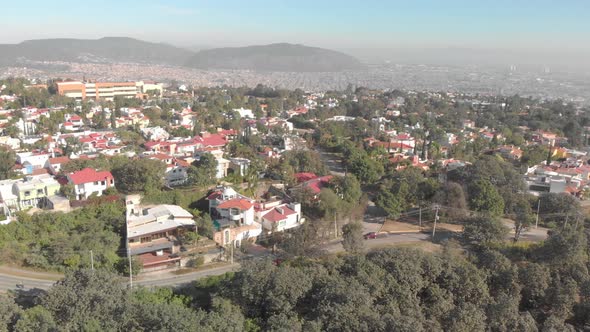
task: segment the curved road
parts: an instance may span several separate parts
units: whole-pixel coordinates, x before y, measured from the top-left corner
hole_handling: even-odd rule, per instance
[[[139,285],[147,287],[168,286],[177,286],[190,283],[195,280],[209,276],[220,275],[233,271],[237,271],[241,265],[238,264],[228,265],[182,274],[174,275],[168,272],[157,275],[144,274],[134,281],[134,285]],[[38,289],[47,290],[57,281],[46,278],[50,275],[18,269],[12,269],[4,267],[0,270],[0,292],[5,292],[9,290],[21,289],[25,290]],[[21,275],[30,273],[32,277],[25,277]],[[121,281],[127,283],[128,279],[121,278]],[[51,279],[55,279],[56,275],[51,275]],[[148,277],[151,279],[144,279]]]

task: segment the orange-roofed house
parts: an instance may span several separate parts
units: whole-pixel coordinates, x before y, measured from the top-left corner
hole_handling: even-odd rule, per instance
[[[66,156],[62,156],[62,157],[49,158],[45,165],[45,168],[48,169],[51,174],[56,175],[61,171],[62,166],[69,162],[70,158]]]
[[[209,202],[209,210],[215,226],[216,230],[213,237],[215,242],[222,246],[233,244],[238,248],[243,240],[254,240],[261,234],[262,230],[261,224],[255,221],[254,202],[252,199],[238,193],[232,187],[219,187],[210,194],[207,198]]]
[[[107,171],[97,171],[91,168],[85,168],[83,170],[71,173],[67,175],[68,181],[69,183],[74,185],[75,193],[77,200],[83,200],[94,194],[101,196],[107,188],[114,186],[114,179],[111,173]]]

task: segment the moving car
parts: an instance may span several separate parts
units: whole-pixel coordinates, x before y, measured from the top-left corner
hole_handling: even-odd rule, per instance
[[[364,235],[364,239],[376,239],[377,237],[377,233],[375,232],[369,232]]]

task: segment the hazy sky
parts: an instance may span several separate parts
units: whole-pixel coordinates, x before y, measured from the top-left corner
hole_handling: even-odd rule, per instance
[[[556,49],[567,51],[590,50],[590,0],[407,0],[403,1],[387,0],[312,0],[287,1],[283,0],[222,0],[168,1],[104,0],[98,1],[20,0],[3,4],[3,13],[0,25],[0,43],[14,43],[29,39],[64,37],[81,38],[96,38],[106,36],[129,36],[151,41],[163,41],[182,46],[236,46],[277,42],[288,42],[342,49],[357,48],[454,47],[477,48]]]

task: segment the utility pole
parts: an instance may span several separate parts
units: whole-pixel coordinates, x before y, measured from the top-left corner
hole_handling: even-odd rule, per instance
[[[231,241],[230,246],[230,262],[232,266],[234,263],[234,241]]]
[[[334,219],[335,235],[335,239],[339,238],[338,237],[338,231],[336,217],[336,212],[334,212]]]
[[[540,208],[540,201],[541,203],[540,197],[538,201],[538,202],[536,218],[535,229],[539,228],[538,227],[539,216]]]
[[[129,271],[129,281],[130,289],[132,289],[133,285],[132,268],[132,263],[131,258],[130,249],[128,249],[128,253]]]
[[[436,229],[437,222],[439,217],[438,218],[439,207],[437,204],[435,207],[435,216],[433,229],[432,236],[433,240],[434,240]]]
[[[420,205],[419,210],[419,227],[421,231],[422,228],[422,209]]]
[[[90,250],[91,267],[91,270],[94,271],[94,265],[93,252],[94,251]]]

